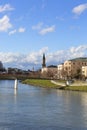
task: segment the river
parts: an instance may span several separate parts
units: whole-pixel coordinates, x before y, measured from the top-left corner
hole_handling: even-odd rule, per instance
[[[36,87],[30,85],[20,84],[22,83],[18,82],[18,88],[16,91],[14,88],[14,80],[0,80],[0,130],[46,130],[87,130],[87,92],[78,92],[68,91],[53,89],[48,89],[44,88]]]

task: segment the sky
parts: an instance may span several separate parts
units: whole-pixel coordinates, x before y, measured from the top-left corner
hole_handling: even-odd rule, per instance
[[[87,56],[87,0],[21,0],[4,0],[0,0],[0,60],[6,68],[11,67],[15,67],[23,69],[25,69],[40,68],[42,63],[42,57],[44,52],[46,56],[46,64],[49,65],[56,65],[60,64],[66,60],[74,58],[79,57]]]

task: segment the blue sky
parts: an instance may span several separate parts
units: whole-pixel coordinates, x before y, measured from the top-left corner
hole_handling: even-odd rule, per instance
[[[87,1],[85,0],[66,0],[68,1],[62,0],[21,0],[23,1],[15,0],[16,1],[10,0],[0,0],[0,59],[6,67],[10,67],[31,68],[34,66],[36,67],[36,66],[40,67],[42,63],[42,54],[45,53],[46,55],[46,60],[47,64],[58,64],[68,59],[77,57],[82,56],[87,56],[87,33]]]

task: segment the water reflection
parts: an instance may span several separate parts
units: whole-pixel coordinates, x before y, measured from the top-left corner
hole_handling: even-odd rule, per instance
[[[16,98],[17,94],[17,89],[14,89],[14,95]]]
[[[17,101],[17,91],[19,90],[15,89],[14,90],[14,103],[18,102]]]
[[[7,128],[14,129],[28,129],[37,130],[35,129],[42,130],[59,130],[64,129],[66,130],[71,129],[75,130],[86,129],[87,127],[87,102],[87,93],[81,92],[64,91],[60,90],[42,88],[38,87],[34,87],[29,85],[25,85],[20,83],[18,83],[18,89],[14,89],[14,81],[10,81],[6,80],[8,81],[0,81],[0,129],[9,129]]]
[[[77,92],[73,91],[75,92],[69,91],[61,91],[59,92],[58,90],[58,96],[59,94],[62,98],[62,100],[63,106],[61,107],[61,109],[62,107],[61,112],[64,117],[63,117],[66,123],[67,124],[73,127],[73,126],[77,127],[79,126],[83,127],[87,127],[87,93],[83,92]]]

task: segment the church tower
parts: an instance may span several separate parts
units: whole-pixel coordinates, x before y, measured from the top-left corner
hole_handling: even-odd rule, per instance
[[[44,62],[46,62],[45,55],[44,53],[43,55],[43,59],[42,64],[42,68],[46,67],[46,63]]]

